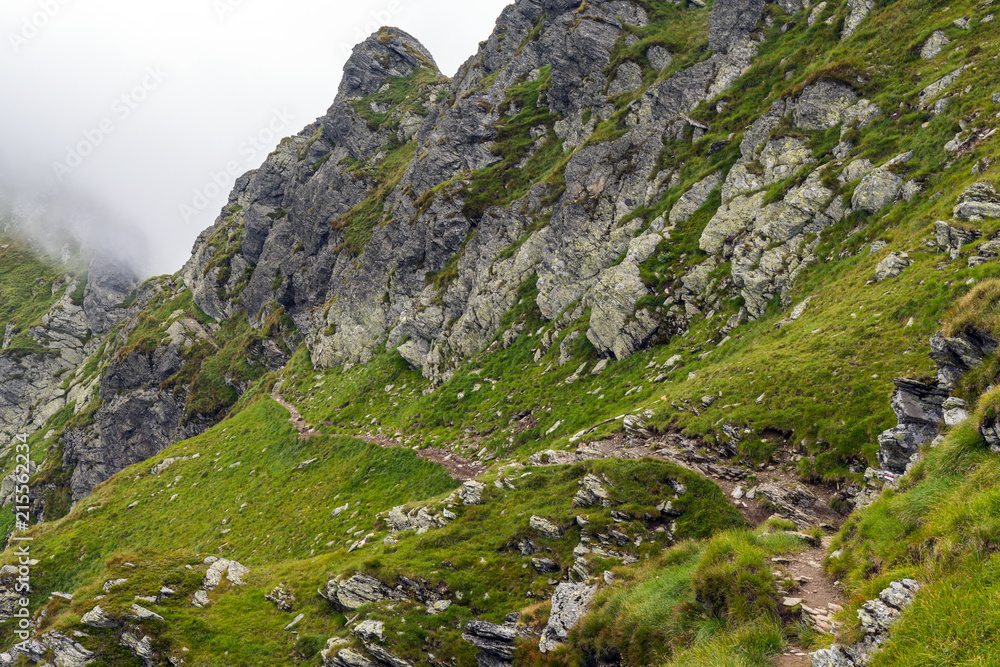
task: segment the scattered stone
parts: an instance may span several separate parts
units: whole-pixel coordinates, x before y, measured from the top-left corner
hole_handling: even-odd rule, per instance
[[[428,603],[426,610],[426,614],[433,616],[438,615],[446,611],[452,604],[452,600],[439,600]]]
[[[332,653],[339,644],[332,638],[328,643],[327,648],[320,653],[323,660],[324,667],[379,667],[376,663],[369,660],[360,654],[350,649],[342,649],[336,654]]]
[[[302,621],[305,615],[302,613],[300,613],[288,624],[282,629],[287,632],[290,631]]]
[[[265,599],[275,604],[280,611],[286,612],[290,612],[294,610],[296,599],[294,595],[286,588],[284,584],[279,584],[269,593],[265,595]]]
[[[137,604],[132,604],[127,615],[128,619],[139,621],[146,621],[150,620],[163,621],[163,617]]]
[[[104,593],[110,593],[111,589],[115,587],[123,585],[129,580],[125,578],[115,579],[106,581],[103,586]]]

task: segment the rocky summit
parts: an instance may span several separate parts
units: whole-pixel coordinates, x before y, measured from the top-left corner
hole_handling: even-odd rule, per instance
[[[46,252],[6,210],[0,240],[0,453],[5,551],[0,559],[0,665],[321,665],[341,667],[592,665],[795,667],[999,664],[1000,407],[1000,41],[993,0],[670,0],[516,0],[454,77],[445,76],[418,38],[388,26],[356,45],[330,109],[239,178],[222,211],[176,274],[141,280],[134,264],[92,249]]]

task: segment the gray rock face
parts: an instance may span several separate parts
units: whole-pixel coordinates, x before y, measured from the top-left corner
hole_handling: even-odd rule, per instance
[[[902,612],[910,605],[921,586],[916,580],[904,579],[892,583],[880,593],[879,598],[867,602],[857,611],[865,637],[853,646],[834,645],[811,654],[811,667],[863,667],[869,665],[873,657],[884,643],[888,640],[891,628],[898,620]]]
[[[575,627],[586,613],[597,587],[584,584],[568,583],[561,583],[557,587],[552,597],[552,608],[550,617],[539,642],[539,649],[543,654],[552,651],[565,641],[570,630]]]
[[[878,438],[880,448],[877,455],[882,468],[896,474],[902,474],[906,469],[912,455],[918,451],[919,447],[931,441],[938,433],[938,425],[944,417],[944,403],[949,394],[948,390],[938,386],[905,379],[895,379],[896,390],[893,396],[891,404],[899,425],[884,432]]]
[[[338,609],[345,612],[353,611],[364,605],[388,599],[405,599],[405,597],[377,579],[363,574],[357,574],[345,581],[330,580],[325,589],[319,591],[320,596],[325,598]]]
[[[793,118],[796,127],[805,130],[826,130],[836,126],[842,122],[844,112],[858,101],[858,96],[850,87],[838,82],[822,80],[807,87],[796,102]]]
[[[124,318],[127,311],[123,304],[129,295],[137,288],[139,281],[136,271],[121,261],[103,256],[98,256],[90,264],[83,306],[89,328],[96,335],[104,334]]]
[[[967,220],[976,220],[984,218],[1000,218],[1000,195],[993,184],[989,182],[977,182],[968,187],[960,197],[953,213],[956,218]]]
[[[974,330],[967,330],[948,338],[939,332],[932,337],[930,342],[931,350],[930,355],[938,367],[938,382],[941,387],[951,389],[965,372],[982,365],[984,359],[995,352],[1000,344],[990,334]]]
[[[937,30],[930,36],[921,48],[921,57],[926,60],[930,60],[937,56],[950,42],[942,30]]]
[[[686,222],[694,213],[706,203],[712,191],[719,187],[722,181],[721,172],[715,172],[693,186],[680,198],[671,210],[669,216],[669,221],[672,226],[682,222]]]
[[[648,292],[638,274],[643,253],[654,251],[658,237],[634,253],[630,245],[642,221],[619,224],[629,212],[662,196],[668,174],[655,174],[664,136],[681,138],[692,125],[685,115],[703,100],[724,91],[748,65],[756,47],[738,44],[649,88],[635,103],[629,133],[616,141],[596,144],[574,154],[567,167],[567,192],[553,201],[548,185],[536,185],[525,198],[506,206],[471,212],[459,181],[437,195],[436,186],[497,162],[493,141],[509,86],[539,78],[542,66],[551,65],[550,86],[539,102],[560,115],[552,133],[536,128],[536,142],[563,140],[566,147],[578,146],[614,109],[607,96],[641,90],[641,66],[625,62],[610,81],[605,72],[625,24],[644,26],[648,20],[642,7],[619,0],[595,0],[582,15],[573,2],[521,0],[505,11],[494,34],[451,82],[443,78],[414,92],[428,115],[409,119],[408,133],[373,128],[359,115],[363,97],[379,90],[389,76],[420,71],[430,78],[440,76],[422,48],[404,34],[377,35],[357,48],[347,67],[347,78],[328,114],[277,149],[259,170],[240,178],[219,221],[202,235],[182,276],[207,313],[222,318],[245,307],[256,323],[265,304],[277,301],[295,321],[319,367],[364,362],[380,349],[394,349],[431,379],[446,380],[461,359],[480,352],[492,341],[521,284],[536,273],[541,313],[551,320],[570,308],[591,309],[590,338],[602,356],[628,357],[660,331],[673,332],[679,324],[635,306]],[[416,156],[383,203],[383,220],[363,247],[346,244],[345,231],[330,220],[342,220],[374,190],[370,178],[350,165],[361,162],[372,168],[382,163],[390,135],[397,141],[413,141]],[[211,238],[242,233],[241,251],[220,266]],[[437,288],[427,278],[458,256],[455,280]],[[648,57],[654,66],[666,66],[670,54],[650,47]],[[547,227],[527,233],[533,222],[551,216]],[[615,265],[626,251],[631,259]],[[518,251],[504,255],[517,242]]]
[[[875,5],[875,0],[848,0],[849,13],[845,21],[842,36],[843,39],[847,39],[853,35]]]
[[[746,41],[757,28],[762,18],[766,4],[765,0],[718,0],[713,6],[710,17],[709,30],[709,45],[712,50],[721,53],[727,53],[735,47]]]
[[[544,537],[548,539],[560,539],[563,535],[563,529],[543,517],[535,516],[531,516],[529,522],[532,529],[536,531]]]
[[[461,638],[471,643],[480,651],[476,657],[479,667],[510,667],[513,663],[516,646],[515,641],[517,634],[515,628],[505,625],[498,625],[482,621],[475,620],[469,622],[466,626]]]

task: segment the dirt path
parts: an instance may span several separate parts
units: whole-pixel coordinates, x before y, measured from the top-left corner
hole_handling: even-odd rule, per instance
[[[443,466],[452,478],[462,482],[474,480],[488,469],[483,464],[466,459],[439,448],[414,449],[418,457]],[[401,448],[406,446],[400,442],[384,436],[326,433],[322,433],[311,426],[304,418],[296,407],[285,399],[279,392],[273,392],[271,398],[290,412],[289,421],[298,432],[301,439],[320,435],[353,437],[375,445],[387,448]]]
[[[717,483],[730,501],[753,526],[760,526],[774,513],[773,509],[746,498],[734,499],[733,494],[739,486],[745,491],[754,486],[765,484],[792,487],[799,484],[794,472],[776,464],[772,470],[754,471],[724,466],[703,453],[699,443],[677,435],[658,438],[642,439],[620,434],[607,440],[582,445],[574,452],[549,450],[532,456],[531,463],[538,465],[555,465],[604,458],[631,459],[648,458],[675,463]],[[819,632],[828,634],[834,631],[832,615],[841,609],[843,595],[824,572],[821,565],[832,537],[826,537],[821,542],[801,551],[774,559],[772,565],[781,580],[790,580],[796,583],[783,598],[785,613],[793,617],[801,608],[802,620]],[[813,516],[812,525],[838,526],[843,520],[829,508],[830,491],[822,487],[807,486],[808,490],[815,496],[806,513]],[[774,667],[810,667],[811,660],[806,649],[793,644],[774,660]],[[757,478],[750,482],[751,473]]]
[[[619,434],[607,440],[581,445],[575,452],[550,450],[533,455],[530,460],[533,465],[559,465],[587,460],[613,458],[627,460],[647,458],[675,463],[717,483],[727,498],[753,526],[759,526],[773,514],[773,510],[747,498],[733,499],[737,486],[747,490],[752,486],[766,483],[787,486],[799,484],[793,472],[782,469],[781,465],[757,471],[725,466],[703,452],[700,443],[677,435],[648,439]],[[796,582],[783,601],[793,609],[800,606],[803,619],[819,632],[828,633],[834,631],[832,615],[841,609],[842,593],[825,574],[821,566],[830,538],[826,537],[822,542],[803,551],[774,559],[773,566],[782,578]],[[443,466],[452,478],[463,482],[473,480],[487,471],[486,465],[471,461],[440,448],[414,449],[419,457]],[[355,437],[369,443],[388,448],[404,447],[403,443],[385,436],[325,433],[319,432],[306,421],[298,409],[275,391],[271,397],[290,412],[290,422],[303,438],[321,435]],[[841,519],[828,508],[830,496],[828,488],[809,486],[809,490],[815,497],[808,510],[814,525],[840,526]],[[774,662],[774,667],[809,667],[811,663],[807,650],[791,644]],[[748,479],[752,473],[755,478],[753,485]]]

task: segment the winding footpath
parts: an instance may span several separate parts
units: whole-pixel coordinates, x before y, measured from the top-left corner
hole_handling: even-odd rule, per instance
[[[461,482],[472,481],[487,471],[487,467],[480,463],[471,461],[440,448],[433,447],[422,449],[413,449],[418,457],[442,466],[453,479]],[[406,447],[401,442],[384,437],[349,434],[324,433],[317,430],[305,420],[300,411],[278,392],[273,392],[270,397],[290,413],[289,421],[299,434],[300,440],[316,436],[345,437],[352,437],[368,443],[386,448],[399,448]]]
[[[532,465],[549,466],[612,458],[626,460],[648,458],[677,464],[715,482],[723,491],[726,497],[752,525],[759,526],[773,514],[770,510],[764,510],[754,502],[747,502],[733,497],[741,476],[745,476],[748,471],[724,466],[698,452],[699,443],[677,435],[659,439],[646,439],[637,444],[636,438],[620,435],[610,439],[579,446],[575,452],[550,450],[533,455],[529,460]],[[842,608],[843,593],[826,574],[821,565],[829,538],[807,549],[775,560],[774,568],[781,571],[783,577],[794,581],[799,585],[789,596],[788,602],[797,600],[803,612],[803,620],[811,625],[817,632],[830,633],[835,630],[830,617]],[[484,464],[471,461],[440,448],[413,449],[419,457],[444,467],[452,478],[461,482],[474,480],[489,470]],[[401,442],[385,437],[320,432],[307,422],[297,407],[276,390],[270,397],[290,413],[289,421],[303,439],[316,436],[351,437],[386,448],[405,447]],[[774,667],[809,667],[811,661],[806,649],[791,644],[774,662]],[[825,511],[826,499],[819,488],[810,487],[817,495],[818,520],[839,524],[839,518],[832,511]],[[796,483],[795,476],[776,470],[768,473],[774,481],[784,484]]]

